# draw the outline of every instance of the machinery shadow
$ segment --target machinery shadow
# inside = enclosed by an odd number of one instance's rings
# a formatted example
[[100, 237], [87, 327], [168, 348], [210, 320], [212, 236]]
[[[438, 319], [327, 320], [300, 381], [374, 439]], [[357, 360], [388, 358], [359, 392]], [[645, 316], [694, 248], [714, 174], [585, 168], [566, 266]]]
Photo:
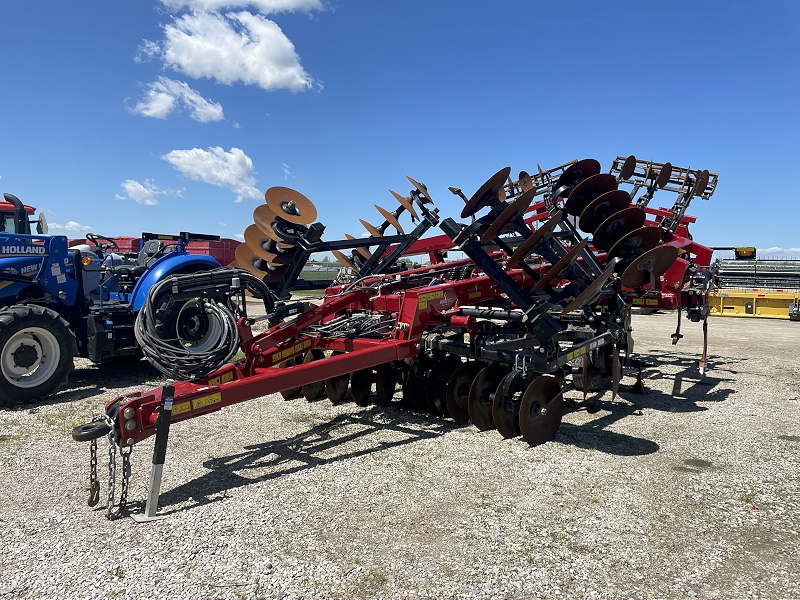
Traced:
[[[224, 499], [227, 490], [274, 479], [316, 467], [355, 459], [393, 448], [436, 437], [455, 427], [445, 422], [430, 419], [425, 429], [414, 428], [408, 425], [412, 420], [405, 411], [377, 409], [355, 414], [342, 414], [323, 424], [316, 425], [307, 431], [282, 440], [276, 440], [245, 447], [245, 451], [234, 455], [206, 460], [203, 465], [209, 472], [162, 494], [160, 504], [167, 507], [193, 500], [192, 504], [171, 510], [165, 510], [162, 514], [170, 514]], [[375, 432], [390, 432], [391, 439], [375, 440]]]

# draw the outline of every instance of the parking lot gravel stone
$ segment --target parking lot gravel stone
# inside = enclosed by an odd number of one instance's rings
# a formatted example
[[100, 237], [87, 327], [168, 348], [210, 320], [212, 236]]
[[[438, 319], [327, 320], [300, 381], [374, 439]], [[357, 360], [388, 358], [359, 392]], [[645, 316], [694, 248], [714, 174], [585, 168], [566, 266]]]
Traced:
[[[796, 353], [800, 322], [716, 318], [709, 322], [709, 372], [701, 378], [696, 364], [702, 348], [701, 325], [684, 322], [684, 338], [673, 347], [674, 314], [635, 315], [636, 355], [650, 364], [643, 372], [646, 396], [629, 393], [637, 373], [626, 369], [619, 397], [565, 388], [567, 410], [556, 441], [537, 447], [392, 406], [385, 408], [266, 396], [172, 427], [159, 506], [165, 519], [141, 525], [128, 518], [108, 522], [104, 514], [107, 443], [100, 439], [98, 471], [102, 485], [100, 506], [87, 507], [88, 444], [73, 442], [69, 430], [99, 413], [106, 402], [123, 393], [159, 386], [164, 380], [146, 364], [97, 366], [80, 361], [66, 389], [38, 404], [0, 412], [0, 598], [717, 598], [798, 598], [800, 594], [800, 371]], [[154, 440], [133, 448], [130, 511], [143, 510]]]

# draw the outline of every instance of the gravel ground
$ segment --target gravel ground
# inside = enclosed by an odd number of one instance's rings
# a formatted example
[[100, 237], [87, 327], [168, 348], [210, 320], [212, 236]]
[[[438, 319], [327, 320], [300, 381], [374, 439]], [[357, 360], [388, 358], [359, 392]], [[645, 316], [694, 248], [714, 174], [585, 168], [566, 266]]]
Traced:
[[[710, 373], [701, 381], [695, 364], [701, 348], [701, 327], [687, 322], [680, 345], [670, 345], [674, 315], [634, 316], [637, 354], [657, 366], [645, 371], [646, 396], [597, 394], [584, 401], [576, 390], [566, 392], [568, 410], [556, 441], [536, 448], [486, 432], [394, 408], [366, 408], [269, 396], [173, 427], [159, 503], [167, 519], [142, 525], [127, 519], [107, 522], [102, 509], [85, 506], [88, 446], [71, 441], [69, 429], [96, 414], [107, 400], [130, 390], [154, 388], [161, 381], [145, 363], [126, 367], [78, 365], [67, 391], [24, 410], [0, 411], [0, 598], [86, 597], [245, 598], [345, 597], [610, 598], [800, 598], [800, 467], [800, 371], [795, 354], [800, 323], [718, 318], [710, 322]], [[130, 501], [138, 512], [145, 498], [153, 438], [135, 447]], [[101, 453], [99, 473], [105, 479], [105, 454]], [[624, 388], [634, 383], [633, 373], [625, 373]]]

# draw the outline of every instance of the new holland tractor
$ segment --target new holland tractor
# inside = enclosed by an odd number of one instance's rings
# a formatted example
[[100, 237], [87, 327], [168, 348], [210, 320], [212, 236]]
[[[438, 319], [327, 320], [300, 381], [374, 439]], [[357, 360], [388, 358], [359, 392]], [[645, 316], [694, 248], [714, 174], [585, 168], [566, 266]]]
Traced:
[[[52, 393], [65, 383], [74, 366], [74, 357], [87, 358], [96, 363], [141, 357], [134, 333], [135, 316], [145, 303], [149, 290], [156, 284], [173, 275], [213, 270], [221, 265], [211, 256], [187, 254], [185, 247], [191, 241], [217, 241], [219, 237], [182, 232], [179, 236], [143, 233], [143, 246], [138, 254], [121, 253], [112, 239], [93, 234], [86, 235], [89, 243], [69, 248], [66, 236], [48, 236], [46, 220], [40, 214], [35, 234], [31, 233], [29, 217], [36, 210], [24, 204], [14, 195], [4, 194], [5, 202], [0, 202], [2, 225], [0, 232], [0, 407], [29, 403]], [[200, 309], [179, 307], [173, 323], [189, 337], [202, 342], [208, 323]]]

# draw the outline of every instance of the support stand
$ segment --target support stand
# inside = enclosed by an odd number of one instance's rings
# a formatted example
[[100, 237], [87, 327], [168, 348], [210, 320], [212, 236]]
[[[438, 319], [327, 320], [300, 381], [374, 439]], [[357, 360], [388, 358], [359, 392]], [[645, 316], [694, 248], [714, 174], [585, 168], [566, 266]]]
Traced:
[[153, 454], [151, 474], [145, 509], [143, 514], [132, 514], [131, 518], [138, 523], [143, 523], [166, 518], [165, 516], [156, 515], [168, 439], [174, 396], [174, 388], [172, 379], [166, 381], [162, 391], [162, 398], [158, 418], [156, 424], [156, 436]]

